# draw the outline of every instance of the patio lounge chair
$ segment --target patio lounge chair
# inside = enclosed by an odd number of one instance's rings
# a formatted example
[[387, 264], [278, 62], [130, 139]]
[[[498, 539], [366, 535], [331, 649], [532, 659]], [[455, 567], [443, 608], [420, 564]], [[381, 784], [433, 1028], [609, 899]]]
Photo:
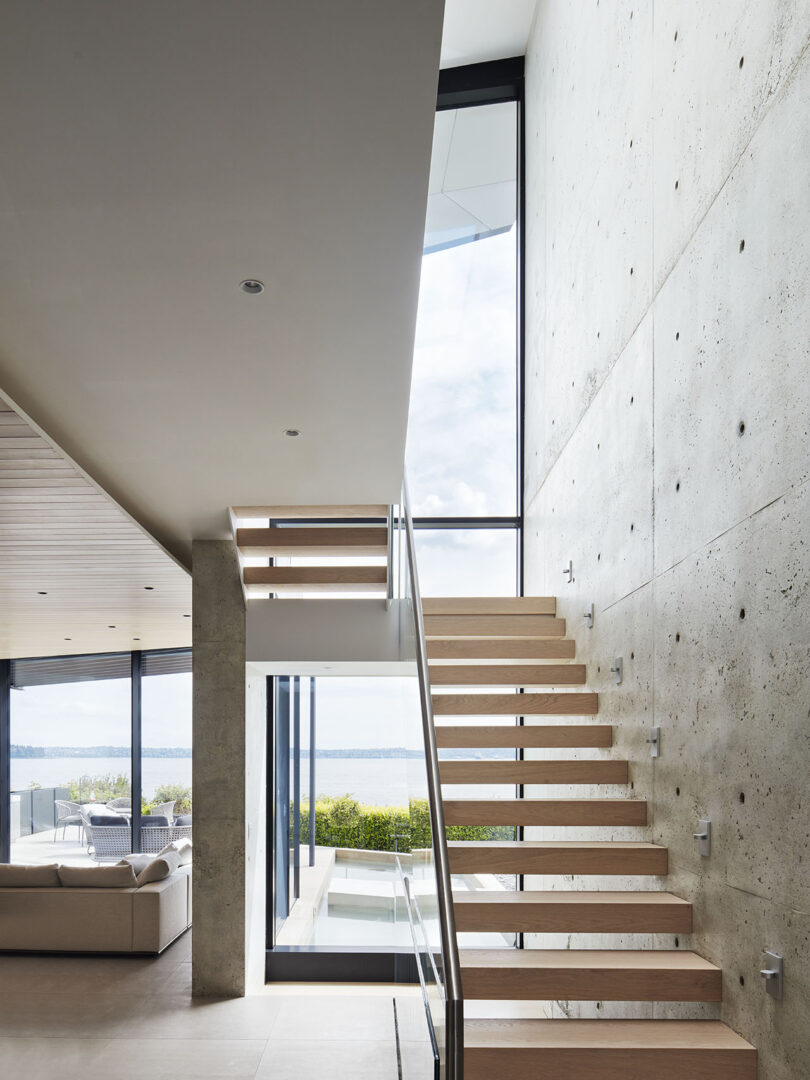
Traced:
[[[119, 860], [132, 852], [131, 831], [129, 825], [123, 826], [117, 825], [85, 825], [85, 831], [88, 843], [88, 852], [95, 861]], [[141, 829], [141, 853], [156, 854], [172, 841], [192, 838], [192, 826], [158, 825]]]

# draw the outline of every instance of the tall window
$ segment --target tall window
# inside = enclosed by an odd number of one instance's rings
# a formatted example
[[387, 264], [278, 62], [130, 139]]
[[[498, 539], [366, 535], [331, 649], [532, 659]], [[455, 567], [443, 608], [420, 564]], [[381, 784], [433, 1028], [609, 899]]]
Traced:
[[[0, 850], [15, 862], [32, 864], [54, 862], [85, 864], [119, 856], [138, 845], [138, 825], [149, 828], [151, 811], [160, 810], [169, 823], [191, 811], [191, 650], [168, 650], [151, 652], [54, 657], [10, 661], [8, 704], [0, 703], [0, 715], [8, 708], [10, 793], [8, 806], [0, 809]], [[110, 828], [116, 844], [95, 845], [92, 827]], [[133, 694], [133, 679], [140, 684], [141, 694]]]
[[407, 463], [418, 550], [423, 595], [513, 595], [519, 591], [520, 459], [518, 309], [518, 102], [500, 102], [439, 111], [436, 117], [410, 410]]

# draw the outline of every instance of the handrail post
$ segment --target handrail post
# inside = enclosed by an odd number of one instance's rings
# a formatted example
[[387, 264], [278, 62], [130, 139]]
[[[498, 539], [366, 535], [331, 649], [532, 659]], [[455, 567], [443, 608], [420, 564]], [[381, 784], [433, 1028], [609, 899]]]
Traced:
[[417, 664], [427, 770], [428, 795], [438, 895], [438, 911], [445, 980], [445, 1045], [446, 1051], [445, 1080], [463, 1080], [463, 993], [452, 894], [450, 871], [431, 695], [424, 623], [416, 560], [415, 541], [406, 480], [404, 479], [400, 512], [404, 520], [413, 608]]

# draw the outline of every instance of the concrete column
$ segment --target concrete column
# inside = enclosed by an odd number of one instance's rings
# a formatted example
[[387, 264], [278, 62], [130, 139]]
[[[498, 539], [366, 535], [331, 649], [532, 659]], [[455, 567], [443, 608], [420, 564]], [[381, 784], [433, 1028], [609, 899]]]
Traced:
[[235, 548], [231, 541], [201, 540], [192, 543], [193, 601], [193, 765], [194, 823], [192, 984], [194, 996], [244, 996], [246, 983], [246, 909], [245, 886], [246, 859], [245, 798], [246, 783], [245, 752], [245, 609]]

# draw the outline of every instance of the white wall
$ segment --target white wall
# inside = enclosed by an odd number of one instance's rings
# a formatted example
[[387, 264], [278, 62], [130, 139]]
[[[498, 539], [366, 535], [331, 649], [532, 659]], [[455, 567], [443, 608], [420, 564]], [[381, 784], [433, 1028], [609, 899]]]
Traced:
[[[670, 847], [669, 889], [695, 903], [695, 934], [679, 941], [723, 966], [723, 1008], [604, 1004], [603, 1015], [721, 1015], [761, 1049], [760, 1080], [795, 1080], [806, 1073], [806, 1015], [809, 1002], [810, 827], [807, 815], [810, 532], [810, 352], [810, 124], [809, 0], [561, 3], [541, 0], [527, 58], [527, 476], [526, 592], [556, 594], [601, 700], [601, 717], [617, 723], [617, 752], [632, 762], [633, 793], [650, 800], [650, 837]], [[786, 997], [779, 1005], [766, 996], [758, 973], [766, 946], [786, 956]], [[712, 859], [699, 859], [691, 835], [703, 815], [715, 823]], [[663, 729], [662, 755], [653, 766], [645, 740], [653, 722]], [[625, 683], [616, 689], [607, 669], [618, 654], [625, 659]], [[594, 601], [596, 626], [588, 631], [580, 615]], [[561, 575], [570, 558], [575, 566], [572, 586]], [[657, 947], [674, 948], [672, 936], [655, 939]], [[583, 1015], [591, 1006], [564, 1006]]]

